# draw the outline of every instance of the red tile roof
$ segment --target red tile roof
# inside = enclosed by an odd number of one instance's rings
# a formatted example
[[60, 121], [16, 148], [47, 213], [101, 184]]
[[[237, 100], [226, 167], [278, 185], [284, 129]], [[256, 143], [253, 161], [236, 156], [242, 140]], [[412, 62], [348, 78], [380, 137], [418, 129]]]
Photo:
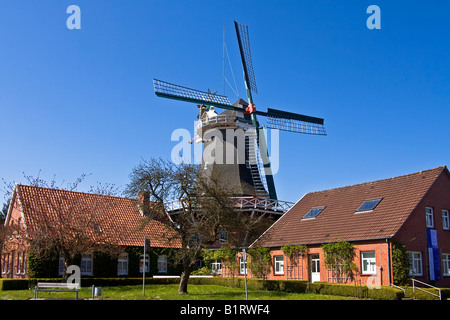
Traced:
[[[27, 233], [31, 235], [43, 221], [52, 221], [52, 223], [62, 223], [79, 228], [87, 225], [88, 233], [92, 236], [100, 232], [103, 238], [114, 244], [126, 246], [143, 246], [145, 236], [149, 238], [151, 247], [180, 247], [180, 241], [176, 234], [168, 225], [168, 221], [147, 219], [142, 216], [137, 207], [137, 200], [126, 198], [108, 196], [86, 193], [22, 185], [16, 185], [16, 191], [22, 213]], [[148, 223], [143, 224], [146, 220]]]
[[[382, 180], [322, 191], [309, 193], [302, 198], [276, 222], [253, 244], [254, 246], [277, 247], [289, 244], [317, 244], [338, 241], [349, 241], [391, 238], [399, 229], [413, 210], [424, 196], [438, 176], [444, 171], [448, 172], [448, 168], [444, 166], [412, 174]], [[382, 198], [381, 202], [371, 211], [355, 213], [365, 200]], [[325, 206], [325, 209], [312, 219], [302, 219], [312, 208]]]

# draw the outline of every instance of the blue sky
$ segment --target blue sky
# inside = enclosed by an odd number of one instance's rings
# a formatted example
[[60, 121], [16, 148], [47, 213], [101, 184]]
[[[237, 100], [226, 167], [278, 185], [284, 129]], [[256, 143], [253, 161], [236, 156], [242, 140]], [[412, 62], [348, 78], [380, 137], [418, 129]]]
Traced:
[[[58, 181], [73, 181], [83, 173], [91, 174], [80, 187], [80, 191], [98, 182], [126, 186], [131, 169], [142, 159], [161, 157], [168, 159], [175, 143], [170, 140], [173, 129], [186, 128], [192, 132], [197, 110], [195, 105], [156, 97], [153, 91], [152, 77], [202, 90], [222, 91], [222, 53], [223, 31], [240, 95], [245, 98], [241, 64], [232, 20], [248, 24], [258, 94], [253, 97], [257, 108], [264, 110], [268, 107], [324, 118], [328, 135], [324, 137], [280, 132], [280, 169], [275, 178], [279, 200], [296, 201], [308, 192], [391, 177], [450, 164], [450, 26], [448, 18], [450, 3], [446, 1], [298, 1], [242, 1], [70, 0], [15, 0], [1, 3], [0, 16], [0, 177], [8, 181], [24, 182], [22, 172], [49, 180], [55, 175]], [[81, 30], [68, 30], [66, 8], [73, 3], [81, 8]], [[366, 8], [373, 3], [381, 8], [381, 30], [368, 30]], [[233, 103], [237, 98], [227, 85], [225, 92]], [[225, 75], [233, 83], [228, 62]]]

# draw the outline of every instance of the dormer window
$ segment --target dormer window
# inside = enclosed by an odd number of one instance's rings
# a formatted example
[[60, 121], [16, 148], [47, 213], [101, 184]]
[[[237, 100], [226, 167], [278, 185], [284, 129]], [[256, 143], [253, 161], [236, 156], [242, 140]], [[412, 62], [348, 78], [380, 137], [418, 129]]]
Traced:
[[309, 219], [313, 219], [321, 213], [325, 208], [325, 206], [321, 206], [319, 207], [315, 207], [310, 210], [302, 219], [302, 220]]
[[366, 200], [356, 211], [355, 213], [365, 212], [374, 210], [377, 205], [381, 202], [382, 198], [378, 198], [376, 199]]

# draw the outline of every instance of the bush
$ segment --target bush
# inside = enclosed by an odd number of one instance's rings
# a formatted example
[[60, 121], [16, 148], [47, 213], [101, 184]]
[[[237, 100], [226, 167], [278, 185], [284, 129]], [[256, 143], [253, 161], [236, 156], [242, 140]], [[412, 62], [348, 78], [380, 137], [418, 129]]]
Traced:
[[0, 279], [0, 291], [5, 290], [24, 290], [28, 289], [30, 284], [30, 280], [28, 279]]
[[[93, 285], [98, 287], [103, 286], [119, 286], [138, 285], [142, 285], [142, 277], [128, 278], [123, 277], [105, 278], [93, 278], [89, 277], [83, 278], [82, 276], [81, 281], [81, 287], [89, 287]], [[33, 289], [37, 282], [48, 282], [59, 283], [63, 280], [60, 278], [35, 278], [31, 279], [0, 279], [0, 290], [22, 290]], [[180, 279], [178, 278], [151, 278], [149, 277], [145, 279], [145, 284], [174, 284], [179, 283]]]
[[[320, 282], [310, 283], [303, 280], [271, 280], [247, 279], [247, 288], [255, 290], [260, 290], [277, 291], [293, 293], [310, 293], [332, 295], [354, 297], [365, 298], [377, 300], [400, 300], [403, 296], [403, 291], [394, 288], [383, 286], [379, 289], [368, 289], [367, 286], [356, 286], [353, 284], [347, 284]], [[214, 278], [198, 278], [189, 280], [189, 284], [213, 284], [227, 286], [244, 288], [245, 284], [243, 278], [231, 278], [218, 277]]]
[[370, 289], [366, 286], [356, 286], [353, 284], [343, 284], [335, 283], [319, 282], [309, 283], [309, 292], [312, 293], [333, 295], [354, 297], [363, 298], [367, 298], [377, 300], [399, 300], [403, 297], [403, 293], [401, 290], [397, 289], [391, 287], [383, 286], [379, 289]]

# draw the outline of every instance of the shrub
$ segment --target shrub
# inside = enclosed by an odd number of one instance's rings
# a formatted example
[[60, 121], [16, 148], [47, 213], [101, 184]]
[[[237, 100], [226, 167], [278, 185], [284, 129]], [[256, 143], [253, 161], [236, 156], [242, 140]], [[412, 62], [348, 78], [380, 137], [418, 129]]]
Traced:
[[405, 285], [410, 280], [409, 273], [410, 270], [409, 265], [409, 261], [407, 255], [406, 246], [397, 241], [393, 241], [392, 246], [392, 258], [393, 276], [394, 284], [399, 285]]
[[28, 279], [0, 279], [0, 291], [5, 290], [25, 290], [29, 288], [30, 280]]

